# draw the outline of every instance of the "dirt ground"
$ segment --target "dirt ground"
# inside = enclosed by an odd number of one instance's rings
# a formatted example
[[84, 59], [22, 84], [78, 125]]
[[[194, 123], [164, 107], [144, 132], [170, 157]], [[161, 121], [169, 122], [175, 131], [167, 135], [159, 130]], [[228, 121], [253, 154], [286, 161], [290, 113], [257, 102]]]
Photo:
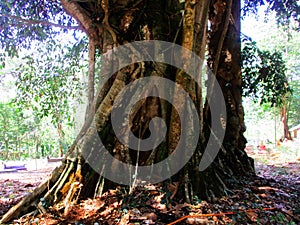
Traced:
[[43, 168], [36, 170], [31, 170], [14, 172], [2, 173], [0, 173], [0, 181], [11, 180], [17, 181], [29, 184], [30, 183], [38, 183], [44, 180], [47, 176], [51, 174], [51, 171], [56, 167], [54, 166], [50, 166], [48, 167]]
[[[54, 168], [60, 164], [58, 163], [47, 163], [43, 161], [36, 164], [32, 161], [27, 163], [26, 168], [28, 168], [28, 171], [6, 172], [0, 169], [0, 219], [4, 213], [5, 214], [9, 208], [18, 202], [23, 197], [33, 190], [37, 186], [49, 176]], [[14, 164], [15, 165], [18, 163], [14, 162], [8, 165]], [[20, 166], [24, 163], [19, 163]]]

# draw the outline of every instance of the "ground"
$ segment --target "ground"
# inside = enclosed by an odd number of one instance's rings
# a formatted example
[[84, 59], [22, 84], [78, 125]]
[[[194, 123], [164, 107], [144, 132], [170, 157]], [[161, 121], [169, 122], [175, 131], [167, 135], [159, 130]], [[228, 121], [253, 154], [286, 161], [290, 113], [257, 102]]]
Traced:
[[[164, 187], [151, 185], [137, 188], [130, 194], [122, 187], [104, 193], [102, 197], [82, 201], [70, 208], [70, 212], [66, 215], [58, 206], [55, 208], [49, 208], [47, 214], [33, 216], [32, 214], [14, 221], [13, 224], [102, 224], [196, 224], [300, 224], [300, 162], [296, 160], [289, 163], [269, 159], [275, 156], [269, 153], [267, 154], [254, 154], [256, 162], [257, 177], [245, 178], [238, 182], [233, 181], [226, 184], [229, 188], [227, 197], [222, 198], [213, 203], [202, 201], [196, 197], [194, 199], [197, 203], [193, 205], [178, 201], [172, 197], [176, 184]], [[0, 190], [1, 194], [0, 205], [0, 218], [8, 209], [22, 198], [28, 191], [32, 191], [40, 182], [48, 176], [55, 163], [42, 168], [32, 168], [28, 172], [6, 173], [8, 174], [0, 173]]]

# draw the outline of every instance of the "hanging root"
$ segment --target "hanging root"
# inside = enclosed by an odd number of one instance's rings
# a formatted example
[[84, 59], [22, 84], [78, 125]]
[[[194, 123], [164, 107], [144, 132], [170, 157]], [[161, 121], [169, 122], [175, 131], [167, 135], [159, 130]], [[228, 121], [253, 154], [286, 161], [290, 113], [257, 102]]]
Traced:
[[[70, 163], [69, 160], [65, 169], [61, 174], [58, 180], [54, 186], [51, 189], [45, 196], [46, 201], [56, 203], [58, 200], [58, 194], [61, 189], [69, 176], [71, 172], [74, 167], [74, 162], [71, 162], [71, 165], [68, 164]], [[54, 199], [53, 201], [53, 197], [54, 195]]]
[[184, 172], [184, 186], [185, 198], [186, 202], [190, 204], [191, 203], [192, 203], [190, 193], [189, 184], [190, 186], [189, 178], [189, 174], [187, 169], [185, 169]]
[[108, 20], [109, 12], [109, 1], [107, 0], [102, 0], [101, 2], [101, 6], [104, 11], [105, 15], [104, 16], [103, 22], [102, 22], [107, 30], [108, 30], [111, 36], [114, 43], [114, 47], [118, 46], [117, 45], [117, 39], [116, 35], [112, 29], [110, 25]]

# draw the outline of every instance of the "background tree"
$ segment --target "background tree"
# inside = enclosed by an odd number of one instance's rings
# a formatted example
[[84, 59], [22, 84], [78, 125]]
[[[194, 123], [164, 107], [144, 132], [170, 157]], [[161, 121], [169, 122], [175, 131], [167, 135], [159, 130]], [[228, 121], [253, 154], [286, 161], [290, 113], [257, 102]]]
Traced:
[[0, 103], [0, 113], [1, 117], [0, 121], [1, 131], [0, 137], [1, 147], [1, 159], [7, 159], [11, 158], [15, 159], [20, 157], [20, 156], [24, 150], [24, 136], [28, 131], [28, 127], [26, 122], [26, 118], [20, 110], [12, 103], [8, 102], [9, 103]]
[[243, 95], [251, 98], [255, 101], [258, 101], [260, 104], [269, 103], [273, 106], [276, 104], [279, 105], [283, 104], [284, 98], [290, 91], [286, 74], [285, 62], [283, 61], [281, 53], [279, 52], [270, 53], [269, 51], [262, 51], [258, 49], [255, 43], [251, 42], [245, 44], [242, 54], [243, 70], [244, 75], [243, 78]]
[[290, 124], [291, 126], [295, 126], [299, 124], [300, 123], [300, 119], [298, 111], [298, 107], [300, 103], [300, 91], [299, 89], [300, 83], [298, 79], [293, 80], [289, 82], [291, 87], [293, 90], [293, 94], [290, 101], [288, 105], [288, 113]]
[[[44, 196], [46, 201], [52, 204], [62, 202], [67, 213], [71, 204], [77, 201], [78, 197], [85, 198], [101, 194], [102, 190], [116, 185], [95, 172], [80, 154], [85, 151], [91, 151], [91, 134], [99, 134], [113, 156], [122, 162], [148, 166], [173, 152], [174, 141], [178, 140], [179, 123], [172, 107], [165, 102], [155, 98], [148, 98], [143, 102], [143, 106], [135, 109], [133, 113], [131, 130], [140, 138], [146, 138], [149, 134], [149, 122], [153, 117], [171, 115], [170, 121], [166, 121], [172, 129], [168, 134], [168, 139], [164, 141], [160, 147], [149, 152], [138, 152], [130, 150], [115, 139], [110, 120], [110, 115], [113, 101], [124, 86], [139, 77], [154, 76], [160, 76], [178, 82], [194, 100], [196, 105], [202, 102], [201, 92], [197, 91], [195, 81], [187, 79], [187, 75], [169, 66], [148, 62], [138, 63], [132, 66], [121, 69], [105, 84], [102, 90], [94, 91], [94, 75], [96, 48], [104, 53], [118, 45], [139, 40], [162, 40], [176, 43], [196, 52], [203, 58], [205, 42], [209, 39], [208, 52], [208, 65], [215, 75], [221, 87], [225, 99], [227, 112], [226, 131], [222, 149], [212, 165], [206, 170], [202, 172], [198, 171], [198, 167], [210, 130], [210, 109], [207, 103], [202, 114], [199, 109], [200, 122], [203, 126], [203, 131], [196, 152], [188, 164], [175, 176], [165, 182], [177, 187], [174, 194], [190, 202], [195, 194], [204, 199], [214, 200], [226, 193], [228, 180], [253, 173], [253, 165], [244, 150], [246, 141], [243, 135], [245, 128], [241, 95], [240, 40], [240, 1], [236, 0], [225, 1], [221, 0], [205, 1], [197, 1], [187, 0], [183, 3], [157, 0], [151, 1], [111, 1], [107, 0], [86, 2], [82, 2], [62, 0], [61, 4], [51, 2], [58, 13], [64, 12], [61, 7], [78, 22], [80, 29], [85, 32], [89, 40], [89, 112], [95, 111], [95, 118], [96, 130], [91, 127], [92, 118], [88, 117], [82, 130], [69, 150], [64, 162], [53, 174], [49, 181], [40, 185], [36, 190], [2, 218], [2, 223], [19, 214], [20, 210], [26, 210], [34, 199]], [[50, 19], [46, 16], [54, 15], [52, 21], [59, 22], [54, 14], [41, 12], [31, 15], [35, 8], [42, 9], [49, 9], [47, 4], [33, 4], [14, 2], [13, 6], [18, 16], [24, 16], [26, 20]], [[209, 94], [213, 90], [212, 77], [208, 77], [208, 86]], [[7, 11], [11, 11], [11, 5], [6, 3], [2, 5]], [[120, 170], [108, 164], [117, 175]], [[52, 30], [46, 25], [46, 34], [51, 34]], [[10, 42], [6, 42], [6, 49], [11, 50]], [[15, 19], [7, 16], [2, 21]], [[177, 97], [181, 103], [186, 104], [178, 95]], [[66, 19], [60, 21], [64, 27]], [[43, 37], [43, 32], [36, 34]], [[220, 114], [220, 121], [224, 119]], [[96, 152], [96, 146], [92, 146]], [[209, 27], [207, 17], [210, 23]]]
[[[297, 24], [292, 19], [289, 27], [283, 26], [283, 24], [276, 24], [276, 17], [275, 13], [270, 13], [266, 19], [260, 14], [257, 21], [252, 22], [254, 27], [257, 27], [257, 31], [253, 37], [257, 44], [255, 48], [257, 48], [264, 52], [269, 51], [276, 53], [280, 55], [285, 66], [285, 68], [282, 72], [282, 77], [278, 79], [277, 86], [286, 89], [285, 84], [279, 85], [280, 81], [288, 84], [288, 89], [292, 89], [292, 93], [289, 92], [285, 93], [276, 93], [284, 101], [277, 102], [275, 107], [279, 109], [278, 114], [273, 116], [280, 118], [282, 130], [280, 133], [281, 137], [290, 139], [289, 126], [294, 126], [299, 123], [293, 121], [297, 113], [293, 109], [295, 108], [294, 103], [297, 98], [298, 86], [296, 85], [299, 74], [297, 68], [299, 65], [299, 33], [293, 29]], [[270, 112], [274, 113], [274, 107], [269, 107]], [[270, 63], [270, 65], [280, 65], [277, 63]], [[269, 30], [268, 34], [265, 33], [265, 30]], [[259, 64], [256, 64], [258, 72]], [[243, 78], [251, 80], [247, 76]], [[245, 23], [249, 22], [246, 18]], [[256, 88], [258, 91], [263, 89]], [[256, 67], [253, 64], [252, 68]], [[285, 75], [285, 77], [283, 76], [283, 71]], [[248, 66], [250, 61], [248, 60]]]
[[[0, 70], [2, 77], [2, 92], [7, 102], [14, 101], [19, 108], [19, 111], [25, 114], [29, 117], [27, 121], [34, 124], [27, 136], [33, 136], [26, 141], [35, 140], [39, 144], [35, 146], [36, 151], [29, 151], [31, 144], [28, 143], [28, 150], [26, 154], [22, 154], [22, 157], [37, 157], [49, 155], [63, 155], [63, 151], [66, 151], [71, 133], [73, 133], [68, 130], [70, 126], [74, 130], [74, 109], [81, 104], [82, 98], [82, 93], [81, 89], [85, 87], [82, 84], [83, 74], [82, 65], [85, 63], [84, 58], [85, 51], [76, 52], [86, 43], [82, 39], [71, 42], [67, 40], [62, 43], [55, 42], [49, 39], [46, 43], [38, 44], [32, 44], [32, 49], [20, 51], [19, 58], [13, 57], [7, 57], [3, 62], [5, 67]], [[54, 125], [58, 135], [54, 134], [56, 140], [53, 144], [51, 137], [47, 137], [47, 133], [51, 134]], [[52, 151], [56, 148], [56, 152]], [[37, 141], [38, 136], [40, 140]]]
[[73, 27], [74, 21], [71, 17], [66, 14], [59, 1], [43, 2], [30, 2], [30, 4], [26, 1], [15, 1], [12, 0], [8, 1], [0, 1], [1, 15], [1, 23], [0, 27], [1, 31], [0, 38], [1, 46], [9, 56], [13, 56], [18, 55], [18, 51], [22, 48], [30, 48], [34, 42], [33, 40], [40, 41], [44, 41], [48, 39], [54, 39], [60, 32], [70, 30], [78, 30], [78, 26]]
[[287, 121], [287, 98], [291, 95], [291, 90], [288, 83], [286, 72], [285, 62], [283, 61], [281, 53], [279, 52], [270, 53], [269, 51], [262, 51], [257, 48], [255, 44], [251, 43], [246, 43], [243, 52], [242, 56], [243, 66], [243, 95], [251, 98], [255, 101], [259, 101], [260, 104], [269, 103], [272, 108], [276, 106], [281, 108], [281, 120], [284, 126], [283, 134], [284, 138], [291, 139]]
[[244, 0], [243, 14], [244, 16], [250, 13], [256, 14], [257, 15], [259, 7], [260, 6], [265, 6], [265, 14], [268, 15], [271, 13], [275, 13], [276, 17], [277, 24], [285, 28], [291, 28], [297, 31], [299, 31], [300, 19], [299, 15], [300, 11], [299, 2], [296, 0], [279, 1], [269, 0], [266, 1], [262, 0], [253, 0], [255, 1], [248, 0]]
[[63, 121], [67, 120], [69, 127], [73, 125], [72, 110], [78, 105], [81, 100], [81, 90], [83, 87], [81, 83], [80, 74], [83, 60], [80, 61], [82, 54], [74, 54], [77, 48], [83, 48], [80, 46], [71, 45], [73, 48], [71, 49], [69, 44], [64, 44], [51, 41], [44, 45], [35, 46], [36, 50], [22, 57], [22, 63], [12, 72], [16, 78], [16, 84], [17, 90], [16, 101], [20, 107], [31, 108], [35, 116], [41, 119], [45, 117], [51, 117], [51, 122], [56, 128], [58, 136], [59, 150], [60, 157], [64, 154], [63, 149], [64, 134]]

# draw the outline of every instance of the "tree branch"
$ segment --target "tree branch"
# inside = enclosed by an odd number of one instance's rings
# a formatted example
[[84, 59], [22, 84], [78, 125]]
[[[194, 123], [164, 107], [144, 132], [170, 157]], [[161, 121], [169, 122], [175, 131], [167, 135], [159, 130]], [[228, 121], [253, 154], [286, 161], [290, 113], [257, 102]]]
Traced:
[[96, 41], [97, 44], [99, 38], [97, 33], [97, 29], [96, 29], [92, 20], [86, 13], [84, 9], [77, 3], [72, 1], [66, 0], [61, 0], [61, 3], [65, 11], [77, 21], [82, 27], [84, 31], [89, 37], [94, 38], [92, 39]]
[[63, 29], [76, 30], [81, 30], [80, 27], [81, 26], [66, 26], [58, 24], [43, 20], [40, 20], [26, 19], [16, 16], [5, 14], [0, 14], [0, 17], [6, 17], [12, 19], [16, 21], [21, 22], [24, 24], [35, 25], [42, 25], [56, 27]]

